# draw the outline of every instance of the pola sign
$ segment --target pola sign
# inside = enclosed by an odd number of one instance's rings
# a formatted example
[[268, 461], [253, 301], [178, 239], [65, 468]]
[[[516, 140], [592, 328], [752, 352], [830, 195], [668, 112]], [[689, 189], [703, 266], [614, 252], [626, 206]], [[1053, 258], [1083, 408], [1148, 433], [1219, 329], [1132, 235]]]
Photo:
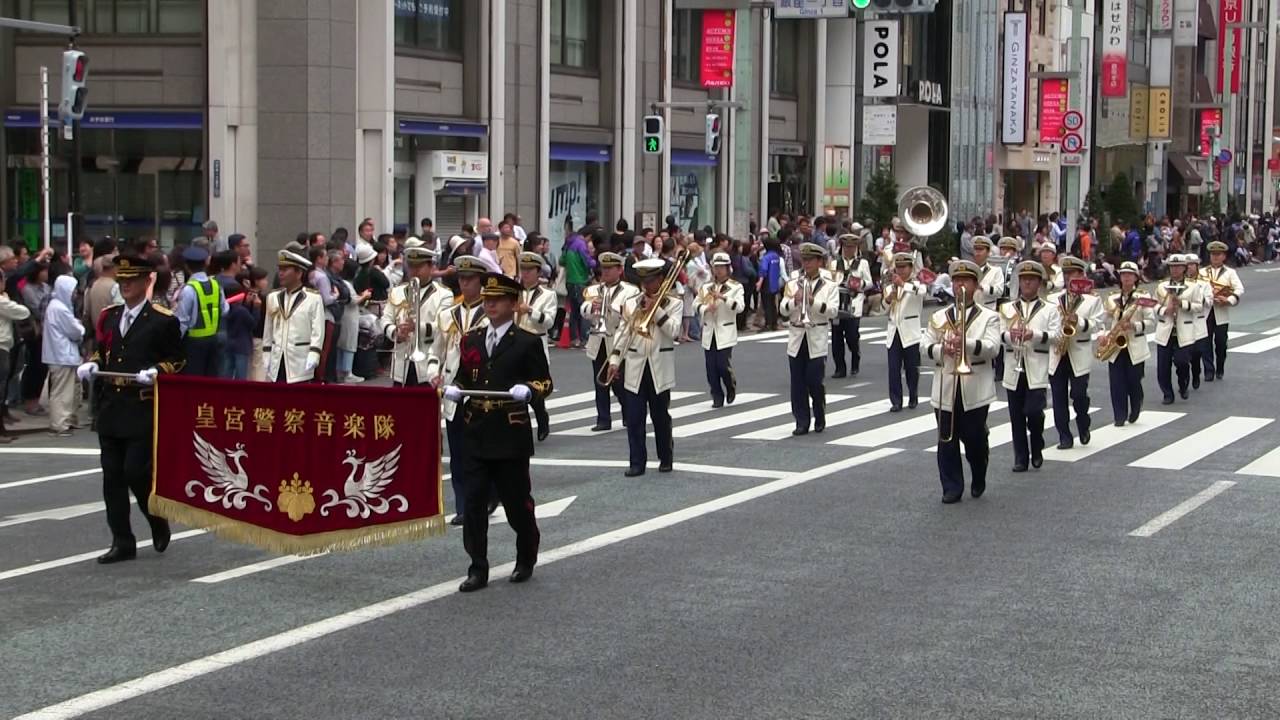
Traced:
[[899, 49], [899, 20], [870, 20], [864, 22], [864, 33], [863, 92], [863, 97], [896, 97], [898, 93]]

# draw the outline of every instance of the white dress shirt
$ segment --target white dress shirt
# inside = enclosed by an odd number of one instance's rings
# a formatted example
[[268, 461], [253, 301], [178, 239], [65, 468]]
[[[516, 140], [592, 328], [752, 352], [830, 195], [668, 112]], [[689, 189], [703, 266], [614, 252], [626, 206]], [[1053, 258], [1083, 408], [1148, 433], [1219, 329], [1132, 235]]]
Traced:
[[126, 336], [128, 331], [136, 320], [143, 307], [145, 300], [130, 308], [128, 307], [122, 312], [119, 324], [119, 329], [122, 337]]
[[488, 354], [492, 355], [494, 349], [512, 326], [514, 320], [509, 320], [501, 325], [495, 327], [491, 325], [487, 332], [486, 345]]

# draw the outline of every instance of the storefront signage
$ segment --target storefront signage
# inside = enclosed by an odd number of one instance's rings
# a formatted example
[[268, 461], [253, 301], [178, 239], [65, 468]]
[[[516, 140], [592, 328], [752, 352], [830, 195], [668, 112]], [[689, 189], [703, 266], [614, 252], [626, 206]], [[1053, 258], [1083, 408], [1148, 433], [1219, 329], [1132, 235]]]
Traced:
[[[1242, 0], [1220, 0], [1219, 27], [1219, 41], [1217, 45], [1217, 61], [1216, 89], [1218, 93], [1222, 93], [1223, 89], [1225, 70], [1227, 61], [1225, 52], [1227, 25], [1231, 23], [1238, 23], [1242, 21]], [[1240, 93], [1240, 69], [1241, 35], [1240, 29], [1232, 29], [1232, 54], [1229, 61], [1232, 69], [1231, 80], [1231, 93]]]
[[701, 86], [705, 88], [727, 88], [733, 86], [735, 10], [704, 10], [702, 16]]
[[806, 153], [804, 144], [795, 142], [779, 141], [770, 141], [769, 146], [769, 151], [770, 155], [804, 157]]
[[862, 141], [864, 145], [875, 146], [891, 146], [896, 144], [896, 133], [897, 105], [866, 105], [863, 109], [863, 126]]
[[1129, 113], [1129, 137], [1136, 141], [1145, 141], [1147, 137], [1149, 122], [1148, 88], [1143, 85], [1134, 85], [1130, 94]]
[[[203, 128], [203, 114], [199, 112], [87, 112], [81, 120], [81, 127], [103, 129], [198, 130]], [[39, 128], [39, 112], [34, 110], [11, 110], [4, 113], [4, 126], [14, 128]], [[55, 113], [50, 115], [49, 121], [50, 127], [60, 127], [61, 124]]]
[[1171, 135], [1171, 88], [1165, 87], [1152, 87], [1149, 92], [1149, 111], [1150, 119], [1149, 138], [1154, 139], [1169, 139]]
[[1198, 4], [1197, 0], [1175, 0], [1175, 9], [1173, 37], [1175, 47], [1195, 47], [1197, 43], [1197, 16]]
[[1175, 15], [1174, 0], [1155, 0], [1153, 8], [1151, 31], [1168, 31], [1172, 29]]
[[434, 151], [432, 154], [433, 174], [436, 179], [463, 180], [478, 180], [485, 181], [488, 177], [488, 156], [484, 153], [477, 153], [446, 151]]
[[1064, 130], [1063, 120], [1067, 111], [1069, 94], [1069, 81], [1065, 79], [1046, 79], [1041, 81], [1040, 126], [1040, 142], [1055, 144], [1061, 140]]
[[1079, 153], [1065, 153], [1060, 156], [1060, 162], [1062, 166], [1081, 166], [1083, 163], [1083, 155]]
[[848, 146], [826, 146], [824, 156], [824, 206], [847, 206], [849, 202], [849, 195], [851, 171], [851, 152]]
[[774, 0], [773, 16], [778, 19], [797, 18], [846, 18], [849, 14], [847, 0]]
[[1222, 122], [1222, 111], [1219, 109], [1202, 109], [1200, 116], [1200, 154], [1206, 156], [1210, 155], [1212, 151], [1213, 139], [1210, 134], [1210, 128], [1216, 129], [1221, 128]]
[[1130, 5], [1129, 0], [1105, 0], [1102, 19], [1103, 27], [1103, 41], [1101, 66], [1102, 78], [1102, 97], [1124, 97], [1127, 92], [1127, 63], [1129, 46], [1128, 35], [1128, 25]]
[[1026, 119], [1028, 56], [1028, 17], [1026, 12], [1007, 12], [1004, 16], [1004, 41], [1002, 70], [1001, 137], [1002, 143], [1008, 145], [1018, 145], [1026, 143]]
[[927, 80], [919, 80], [917, 86], [917, 91], [916, 96], [919, 103], [927, 105], [944, 106], [944, 97], [942, 85], [943, 84]]
[[899, 23], [895, 20], [867, 20], [864, 24], [863, 97], [896, 97], [898, 93], [899, 58], [900, 46]]
[[217, 198], [221, 197], [222, 179], [221, 159], [214, 159], [212, 162], [212, 180], [211, 184], [213, 197]]

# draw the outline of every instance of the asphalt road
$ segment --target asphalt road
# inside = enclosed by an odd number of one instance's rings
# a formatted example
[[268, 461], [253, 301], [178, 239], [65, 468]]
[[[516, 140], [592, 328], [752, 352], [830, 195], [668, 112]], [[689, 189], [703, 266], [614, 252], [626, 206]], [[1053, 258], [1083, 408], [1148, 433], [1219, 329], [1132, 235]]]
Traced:
[[1276, 615], [1280, 439], [1271, 381], [1280, 369], [1280, 277], [1273, 266], [1243, 272], [1247, 298], [1236, 314], [1226, 378], [1169, 407], [1160, 407], [1153, 360], [1147, 364], [1147, 412], [1133, 429], [1111, 428], [1105, 371], [1094, 371], [1095, 432], [1091, 446], [1049, 453], [1044, 469], [1012, 476], [1006, 411], [991, 412], [993, 453], [986, 497], [941, 506], [929, 410], [886, 414], [883, 321], [866, 321], [862, 375], [828, 383], [830, 424], [825, 434], [791, 438], [784, 344], [749, 335], [733, 358], [743, 394], [733, 407], [709, 410], [698, 347], [677, 348], [679, 390], [693, 394], [675, 402], [677, 472], [625, 479], [626, 436], [582, 432], [590, 423], [590, 368], [580, 352], [553, 353], [557, 397], [551, 438], [537, 447], [533, 494], [544, 507], [541, 561], [530, 584], [502, 582], [514, 553], [511, 531], [499, 524], [491, 529], [492, 586], [471, 596], [455, 593], [467, 565], [459, 531], [418, 544], [283, 561], [203, 534], [180, 536], [162, 557], [143, 547], [136, 562], [100, 568], [91, 559], [109, 540], [102, 516], [94, 437], [83, 430], [67, 441], [28, 437], [0, 455], [0, 716], [121, 718], [704, 718], [1005, 717], [1268, 718], [1280, 717], [1280, 622]]

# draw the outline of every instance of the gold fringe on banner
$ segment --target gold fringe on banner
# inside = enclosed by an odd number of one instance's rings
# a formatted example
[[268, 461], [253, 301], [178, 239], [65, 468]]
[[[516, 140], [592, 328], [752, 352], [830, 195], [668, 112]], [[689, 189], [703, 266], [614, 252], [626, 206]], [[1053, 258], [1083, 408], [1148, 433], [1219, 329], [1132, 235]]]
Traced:
[[443, 515], [359, 528], [303, 535], [282, 533], [239, 521], [154, 494], [150, 495], [149, 508], [151, 513], [177, 523], [206, 530], [223, 539], [254, 546], [281, 555], [310, 555], [333, 551], [345, 551], [393, 545], [443, 535], [446, 529]]

